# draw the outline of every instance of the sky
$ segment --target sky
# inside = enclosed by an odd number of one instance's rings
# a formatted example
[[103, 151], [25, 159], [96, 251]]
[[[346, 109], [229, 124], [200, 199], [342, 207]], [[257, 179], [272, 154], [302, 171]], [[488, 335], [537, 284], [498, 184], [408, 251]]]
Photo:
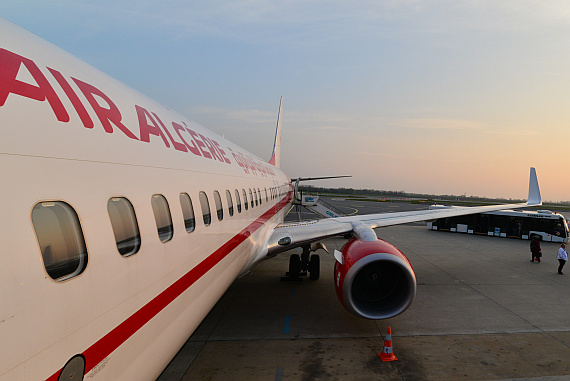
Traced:
[[544, 201], [570, 201], [570, 181], [567, 152], [570, 133], [570, 5], [567, 1], [547, 0], [462, 1], [458, 0], [292, 1], [93, 0], [1, 0], [0, 16], [55, 44], [115, 78], [210, 129], [266, 160], [271, 156], [280, 97], [283, 96], [283, 130], [281, 166], [290, 177], [349, 175], [353, 178], [312, 182], [319, 186], [379, 189], [422, 193], [513, 198], [527, 198], [529, 167], [536, 167]]

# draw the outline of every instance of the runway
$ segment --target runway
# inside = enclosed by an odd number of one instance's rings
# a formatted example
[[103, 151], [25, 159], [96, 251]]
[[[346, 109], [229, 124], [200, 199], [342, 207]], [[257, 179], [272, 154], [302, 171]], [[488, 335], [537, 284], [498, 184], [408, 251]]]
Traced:
[[[540, 264], [530, 263], [529, 242], [522, 240], [431, 231], [423, 223], [377, 229], [378, 236], [397, 246], [407, 255], [415, 270], [418, 284], [416, 299], [408, 310], [395, 318], [377, 321], [363, 320], [348, 313], [337, 300], [332, 279], [334, 258], [321, 251], [321, 277], [318, 281], [280, 282], [288, 267], [289, 253], [284, 253], [263, 263], [251, 274], [235, 282], [159, 378], [160, 381], [199, 380], [530, 380], [570, 380], [570, 275], [558, 275], [556, 255], [559, 244], [542, 242], [543, 259]], [[326, 201], [340, 208], [356, 208], [361, 213], [426, 209], [426, 205], [353, 201], [333, 198]], [[384, 364], [378, 358], [388, 326], [392, 329], [393, 350], [399, 361]], [[331, 252], [342, 247], [344, 239], [334, 238], [323, 241]]]

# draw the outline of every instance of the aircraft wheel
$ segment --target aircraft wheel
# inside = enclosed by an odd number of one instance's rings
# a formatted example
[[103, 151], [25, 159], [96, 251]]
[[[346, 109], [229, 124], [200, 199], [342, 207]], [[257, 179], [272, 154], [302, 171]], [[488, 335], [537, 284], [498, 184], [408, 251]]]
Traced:
[[298, 278], [301, 270], [301, 263], [300, 256], [297, 254], [292, 254], [290, 257], [289, 267], [289, 271], [288, 276], [291, 278]]
[[315, 280], [319, 279], [320, 273], [320, 256], [315, 254], [310, 257], [309, 269], [310, 275], [310, 280]]

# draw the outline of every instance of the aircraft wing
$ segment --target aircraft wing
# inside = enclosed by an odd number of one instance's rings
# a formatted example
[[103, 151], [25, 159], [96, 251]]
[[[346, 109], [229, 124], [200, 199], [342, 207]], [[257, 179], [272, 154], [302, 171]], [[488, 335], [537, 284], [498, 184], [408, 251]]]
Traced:
[[430, 210], [362, 215], [341, 217], [294, 223], [284, 223], [277, 226], [268, 242], [267, 251], [267, 256], [273, 256], [281, 252], [332, 236], [350, 233], [358, 229], [363, 229], [377, 228], [414, 222], [426, 221], [463, 215], [474, 214], [509, 209], [514, 209], [532, 206], [537, 206], [542, 204], [535, 168], [531, 168], [530, 173], [528, 199], [526, 203], [491, 205], [472, 207], [455, 207]]

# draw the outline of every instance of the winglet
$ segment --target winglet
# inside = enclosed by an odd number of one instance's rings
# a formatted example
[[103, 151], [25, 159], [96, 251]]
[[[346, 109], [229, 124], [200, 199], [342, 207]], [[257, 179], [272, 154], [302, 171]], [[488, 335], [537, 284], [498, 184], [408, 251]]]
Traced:
[[281, 115], [282, 109], [283, 97], [281, 97], [278, 115], [276, 131], [273, 152], [268, 164], [271, 164], [280, 169], [280, 164], [281, 142]]
[[542, 205], [541, 195], [539, 187], [535, 168], [531, 166], [530, 170], [529, 189], [528, 196], [527, 205], [531, 206], [532, 205]]

